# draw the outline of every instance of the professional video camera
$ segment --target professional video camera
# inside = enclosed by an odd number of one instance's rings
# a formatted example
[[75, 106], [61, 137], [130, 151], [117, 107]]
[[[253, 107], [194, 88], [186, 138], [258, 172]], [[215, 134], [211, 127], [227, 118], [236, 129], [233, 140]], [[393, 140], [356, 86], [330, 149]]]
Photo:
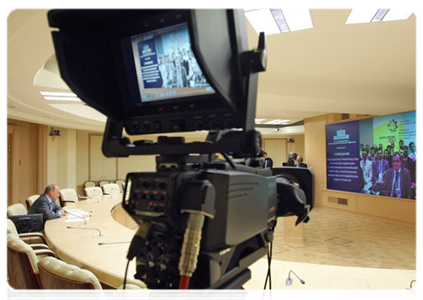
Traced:
[[[260, 34], [257, 50], [248, 50], [244, 12], [237, 10], [52, 10], [48, 14], [50, 26], [59, 29], [52, 33], [61, 75], [69, 86], [82, 100], [108, 117], [102, 148], [106, 157], [126, 157], [130, 155], [156, 154], [157, 172], [128, 173], [122, 205], [139, 226], [128, 252], [128, 259], [137, 258], [136, 276], [151, 288], [238, 288], [250, 278], [249, 265], [268, 253], [272, 240], [277, 217], [297, 215], [297, 223], [308, 221], [308, 214], [314, 205], [313, 175], [310, 170], [295, 168], [263, 169], [235, 163], [233, 159], [242, 160], [258, 160], [261, 152], [261, 136], [254, 128], [258, 74], [266, 68], [266, 48], [264, 34]], [[130, 135], [158, 134], [204, 130], [209, 131], [206, 141], [188, 143], [181, 137], [160, 136], [156, 142], [141, 139], [133, 141], [122, 134], [124, 129]], [[216, 153], [221, 153], [225, 159], [216, 160]]]

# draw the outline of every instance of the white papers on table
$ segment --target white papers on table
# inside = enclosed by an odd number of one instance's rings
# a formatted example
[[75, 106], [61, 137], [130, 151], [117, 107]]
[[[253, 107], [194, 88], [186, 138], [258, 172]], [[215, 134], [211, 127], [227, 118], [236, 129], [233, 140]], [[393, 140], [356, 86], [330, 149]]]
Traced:
[[69, 213], [65, 216], [68, 218], [64, 221], [67, 222], [81, 222], [85, 221], [83, 220], [84, 218], [87, 222], [89, 219], [89, 218], [83, 216], [85, 215], [89, 215], [89, 212], [84, 211], [80, 209], [67, 209], [65, 210]]
[[[85, 221], [81, 218], [70, 218], [69, 220], [69, 218], [64, 221], [66, 222], [83, 222]], [[90, 219], [88, 218], [83, 218], [87, 221]]]

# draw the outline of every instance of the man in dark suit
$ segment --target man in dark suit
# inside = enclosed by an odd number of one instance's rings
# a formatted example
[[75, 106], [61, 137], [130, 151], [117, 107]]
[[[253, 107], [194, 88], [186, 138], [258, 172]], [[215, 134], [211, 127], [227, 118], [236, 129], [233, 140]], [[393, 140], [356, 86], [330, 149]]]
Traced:
[[273, 160], [269, 157], [268, 156], [266, 152], [263, 152], [264, 163], [263, 166], [265, 168], [272, 168], [273, 166]]
[[31, 206], [27, 214], [33, 214], [42, 213], [44, 221], [52, 219], [60, 218], [66, 215], [64, 210], [58, 205], [54, 202], [59, 198], [60, 194], [60, 190], [58, 186], [53, 184], [49, 184], [45, 189], [44, 194], [40, 195], [40, 196]]
[[297, 158], [297, 162], [295, 166], [298, 167], [307, 168], [307, 164], [303, 163], [303, 159], [302, 156], [298, 156]]
[[401, 158], [399, 153], [395, 153], [392, 158], [393, 167], [387, 170], [383, 177], [383, 181], [377, 181], [374, 187], [374, 191], [380, 191], [380, 195], [387, 196], [402, 198], [411, 198], [411, 179], [409, 170], [401, 166]]

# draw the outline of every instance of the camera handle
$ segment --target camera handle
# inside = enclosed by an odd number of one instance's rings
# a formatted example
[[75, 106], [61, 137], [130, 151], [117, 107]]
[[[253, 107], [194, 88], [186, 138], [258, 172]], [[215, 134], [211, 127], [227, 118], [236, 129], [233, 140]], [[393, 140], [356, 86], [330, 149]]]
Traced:
[[253, 129], [246, 131], [229, 130], [215, 131], [210, 131], [206, 141], [202, 142], [185, 143], [183, 139], [176, 143], [174, 138], [159, 137], [163, 140], [156, 143], [148, 140], [132, 141], [128, 137], [123, 135], [123, 122], [119, 122], [109, 118], [107, 120], [102, 146], [102, 152], [107, 157], [127, 157], [131, 155], [150, 155], [154, 154], [169, 155], [184, 155], [192, 153], [206, 154], [223, 153], [230, 153], [237, 157], [256, 157], [260, 154], [262, 144], [260, 132]]

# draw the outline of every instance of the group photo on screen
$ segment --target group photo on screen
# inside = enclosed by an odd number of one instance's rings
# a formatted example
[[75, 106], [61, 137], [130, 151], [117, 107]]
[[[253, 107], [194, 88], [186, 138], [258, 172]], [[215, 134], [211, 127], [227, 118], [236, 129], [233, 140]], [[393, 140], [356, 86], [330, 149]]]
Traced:
[[356, 121], [327, 125], [326, 129], [327, 143], [327, 180], [329, 189], [400, 198], [416, 199], [416, 112], [408, 112], [399, 114], [384, 116]]

